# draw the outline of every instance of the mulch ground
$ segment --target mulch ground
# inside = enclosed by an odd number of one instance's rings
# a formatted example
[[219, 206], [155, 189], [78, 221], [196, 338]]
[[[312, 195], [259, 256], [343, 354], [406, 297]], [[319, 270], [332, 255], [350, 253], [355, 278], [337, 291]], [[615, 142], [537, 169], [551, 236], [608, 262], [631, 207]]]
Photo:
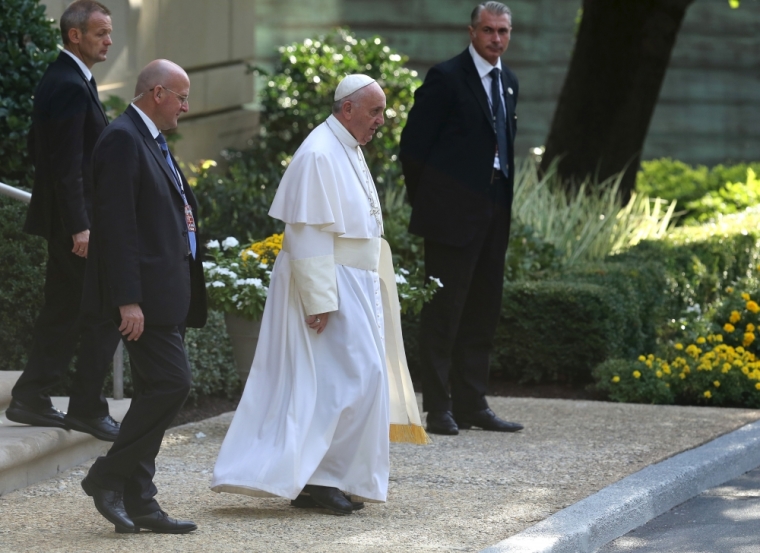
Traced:
[[[589, 400], [605, 400], [603, 394], [589, 389], [589, 384], [564, 384], [560, 383], [538, 384], [522, 384], [492, 376], [489, 385], [488, 395], [500, 397], [520, 397]], [[177, 426], [206, 419], [227, 412], [236, 410], [240, 395], [234, 398], [214, 397], [201, 397], [195, 403], [187, 402], [171, 426]], [[420, 383], [414, 382], [415, 390], [421, 390]]]

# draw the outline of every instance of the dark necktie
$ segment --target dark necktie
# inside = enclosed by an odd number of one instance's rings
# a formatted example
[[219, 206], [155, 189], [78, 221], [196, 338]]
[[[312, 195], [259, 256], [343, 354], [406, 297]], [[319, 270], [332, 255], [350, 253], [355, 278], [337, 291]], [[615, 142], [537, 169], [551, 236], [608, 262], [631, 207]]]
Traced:
[[509, 177], [509, 169], [507, 161], [507, 147], [506, 118], [505, 111], [502, 106], [500, 87], [500, 71], [497, 67], [490, 72], [491, 80], [491, 87], [492, 111], [497, 141], [497, 145], [500, 167], [505, 177]]
[[94, 76], [91, 76], [90, 81], [89, 81], [92, 86], [96, 89], [97, 89], [97, 85]]
[[188, 230], [188, 238], [192, 256], [195, 258], [196, 254], [196, 246], [195, 225], [192, 216], [192, 211], [187, 200], [178, 172], [177, 172], [170, 154], [167, 143], [163, 134], [159, 132], [156, 141], [164, 155], [166, 161], [173, 176], [174, 183], [184, 202], [186, 223]]

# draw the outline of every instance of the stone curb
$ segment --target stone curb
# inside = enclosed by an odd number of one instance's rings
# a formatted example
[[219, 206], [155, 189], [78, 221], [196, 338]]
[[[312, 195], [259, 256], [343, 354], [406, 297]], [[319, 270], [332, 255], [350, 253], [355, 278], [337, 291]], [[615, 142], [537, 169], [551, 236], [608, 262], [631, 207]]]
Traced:
[[0, 371], [0, 411], [5, 410], [9, 405], [12, 399], [11, 392], [13, 387], [18, 379], [21, 375], [23, 371]]
[[481, 551], [481, 553], [590, 553], [704, 491], [760, 466], [760, 421], [747, 425], [698, 447], [641, 470], [583, 500], [560, 511], [541, 522], [511, 537]]
[[[0, 419], [0, 496], [52, 477], [59, 473], [89, 460], [107, 451], [112, 444], [97, 439], [84, 433], [54, 428], [33, 427], [14, 423], [7, 420], [3, 413]], [[129, 408], [130, 399], [109, 401], [110, 414], [117, 420], [121, 420]], [[65, 411], [68, 404], [68, 398], [52, 398], [55, 407]]]

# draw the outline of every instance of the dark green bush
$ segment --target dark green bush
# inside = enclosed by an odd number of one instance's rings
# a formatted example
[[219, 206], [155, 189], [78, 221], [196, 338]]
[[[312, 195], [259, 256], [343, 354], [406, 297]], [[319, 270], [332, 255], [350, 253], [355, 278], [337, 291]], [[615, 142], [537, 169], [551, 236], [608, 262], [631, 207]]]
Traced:
[[655, 372], [636, 360], [626, 359], [610, 359], [594, 368], [593, 375], [596, 382], [596, 389], [606, 393], [610, 400], [622, 402], [657, 404], [672, 404], [675, 400], [674, 394], [667, 382], [660, 377], [656, 376]]
[[415, 89], [421, 83], [414, 72], [404, 67], [407, 58], [390, 49], [379, 36], [359, 40], [345, 29], [339, 29], [328, 34], [280, 48], [280, 56], [273, 74], [252, 67], [266, 82], [260, 96], [261, 106], [260, 131], [250, 142], [252, 147], [248, 150], [222, 152], [229, 166], [224, 174], [202, 166], [194, 183], [200, 210], [200, 231], [205, 239], [221, 239], [227, 236], [258, 239], [281, 230], [281, 225], [266, 215], [280, 179], [293, 154], [310, 131], [328, 117], [331, 111], [333, 93], [338, 83], [348, 73], [365, 73], [377, 79], [387, 97], [385, 124], [365, 148], [367, 161], [382, 198], [389, 189], [397, 194], [403, 187], [400, 165], [397, 160], [399, 139]]
[[33, 92], [48, 65], [57, 57], [57, 45], [60, 35], [50, 20], [45, 17], [45, 7], [36, 0], [4, 0], [0, 12], [0, 94], [0, 158], [2, 162], [0, 169], [0, 180], [9, 185], [31, 187], [32, 177], [32, 167], [29, 161], [26, 146], [26, 139], [31, 123]]
[[22, 229], [27, 209], [27, 205], [19, 201], [0, 195], [0, 265], [0, 344], [0, 370], [23, 370], [31, 343], [32, 330], [38, 313], [44, 301], [43, 293], [45, 266], [47, 255], [46, 244], [43, 239], [23, 233]]

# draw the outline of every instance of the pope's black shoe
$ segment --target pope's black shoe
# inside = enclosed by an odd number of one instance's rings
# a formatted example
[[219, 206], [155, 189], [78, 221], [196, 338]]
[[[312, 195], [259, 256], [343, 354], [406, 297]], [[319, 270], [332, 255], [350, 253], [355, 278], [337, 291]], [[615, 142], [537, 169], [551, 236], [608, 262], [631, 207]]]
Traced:
[[457, 413], [454, 417], [459, 428], [464, 429], [469, 429], [475, 426], [489, 431], [506, 432], [514, 432], [524, 429], [523, 425], [517, 423], [505, 421], [497, 417], [489, 407], [483, 410], [464, 414]]
[[330, 487], [311, 485], [304, 486], [304, 492], [308, 493], [313, 501], [319, 506], [328, 510], [332, 513], [338, 515], [350, 515], [354, 510], [352, 504], [341, 491], [334, 487]]
[[91, 480], [88, 476], [82, 480], [81, 485], [86, 494], [93, 498], [95, 506], [99, 513], [116, 526], [116, 532], [123, 533], [133, 533], [138, 531], [133, 522], [127, 514], [123, 502], [123, 493], [105, 489], [100, 487]]
[[5, 412], [7, 419], [17, 423], [43, 427], [67, 428], [64, 420], [65, 414], [51, 406], [44, 408], [35, 408], [13, 398], [10, 405]]
[[459, 431], [458, 425], [450, 411], [429, 411], [427, 417], [427, 432], [435, 434], [448, 435], [458, 435]]
[[[188, 520], [178, 520], [171, 517], [164, 511], [160, 510], [144, 516], [132, 517], [135, 528], [134, 532], [138, 532], [142, 529], [150, 530], [155, 533], [174, 534], [183, 534], [188, 533], [197, 529], [197, 525], [193, 522]], [[116, 528], [117, 533], [128, 533], [127, 531]]]
[[70, 414], [65, 414], [64, 421], [69, 429], [89, 434], [100, 440], [114, 442], [118, 436], [120, 428], [120, 424], [109, 415], [102, 417], [85, 418], [81, 417], [77, 417]]
[[[298, 508], [320, 508], [320, 506], [313, 500], [311, 496], [302, 493], [295, 499], [290, 502], [291, 506]], [[354, 511], [363, 509], [366, 505], [362, 502], [352, 501], [348, 495], [344, 494], [345, 497], [351, 502], [352, 508]]]

